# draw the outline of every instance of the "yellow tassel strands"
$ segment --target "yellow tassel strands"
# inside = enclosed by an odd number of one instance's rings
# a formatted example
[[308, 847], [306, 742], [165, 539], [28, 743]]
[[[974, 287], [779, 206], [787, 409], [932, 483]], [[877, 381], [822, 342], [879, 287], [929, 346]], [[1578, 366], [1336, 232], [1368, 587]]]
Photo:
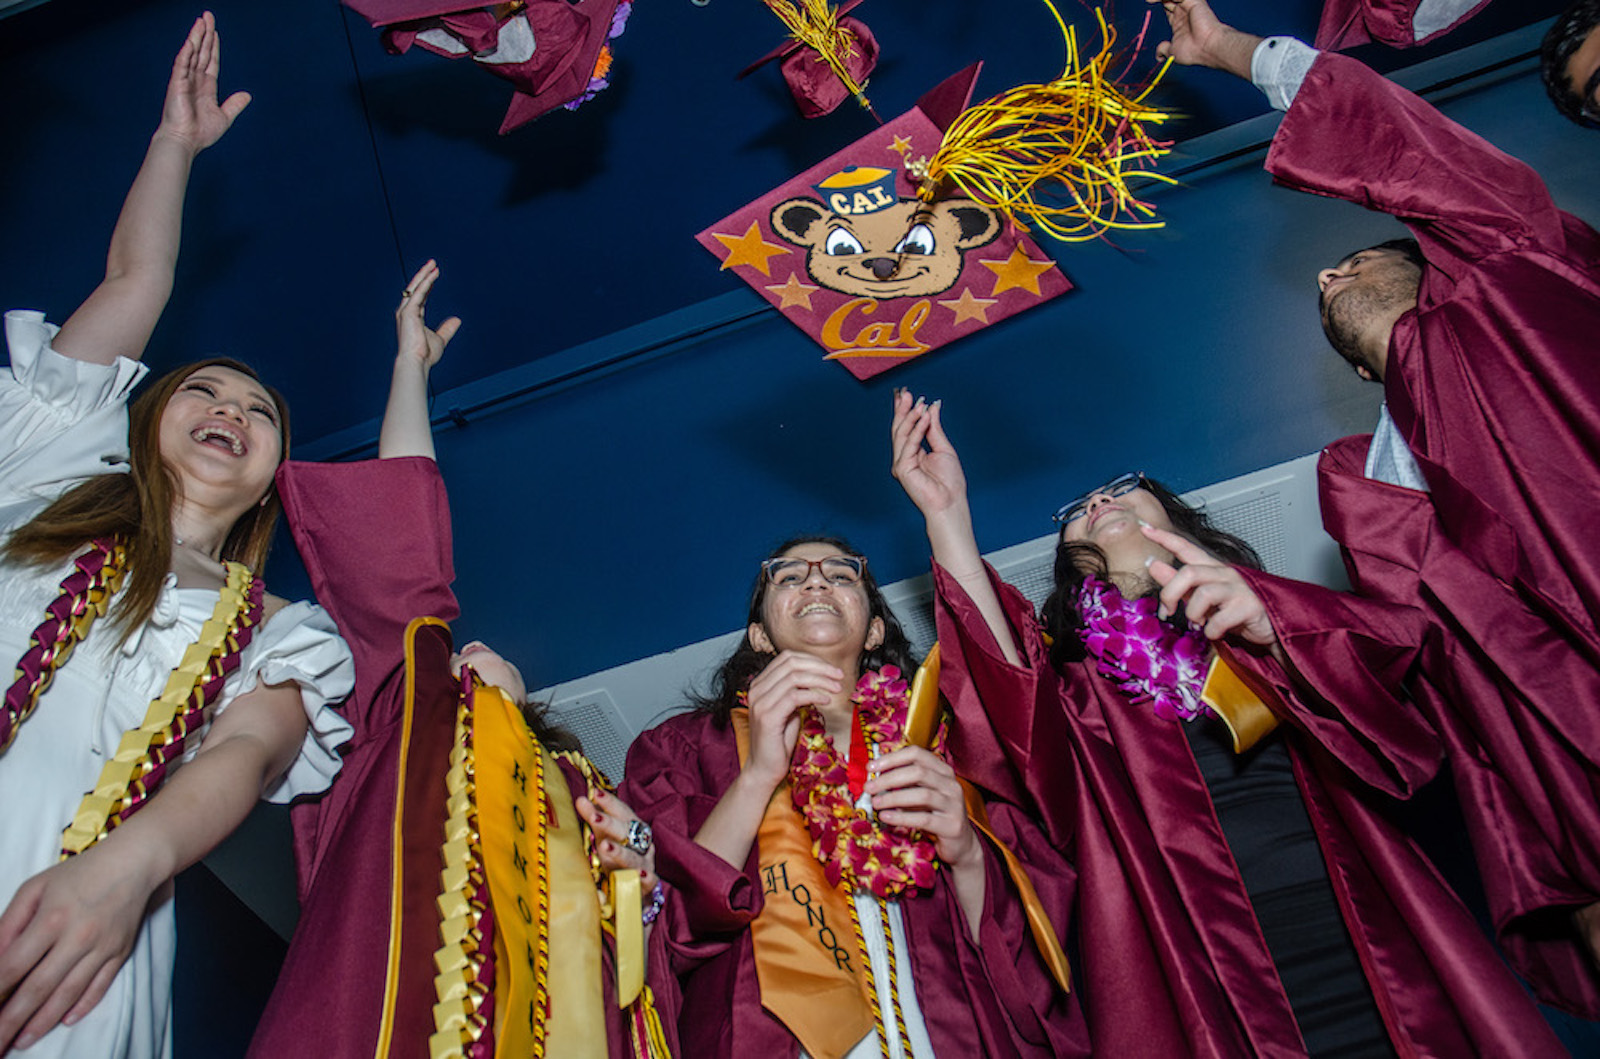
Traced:
[[1067, 25], [1050, 0], [1044, 0], [1064, 34], [1068, 55], [1062, 74], [1048, 83], [1020, 86], [964, 111], [949, 128], [934, 156], [908, 164], [923, 202], [933, 202], [947, 185], [1003, 211], [1017, 223], [1031, 224], [1062, 241], [1087, 241], [1113, 229], [1134, 230], [1160, 227], [1152, 206], [1136, 198], [1128, 183], [1138, 177], [1167, 185], [1175, 182], [1147, 167], [1170, 150], [1170, 143], [1153, 140], [1145, 126], [1163, 123], [1170, 115], [1144, 102], [1171, 63], [1165, 64], [1136, 95], [1126, 95], [1110, 75], [1115, 37], [1102, 12], [1095, 11], [1104, 43], [1099, 54], [1086, 62], [1081, 60], [1075, 30]]
[[826, 63], [840, 82], [864, 109], [872, 114], [872, 107], [865, 93], [865, 82], [857, 83], [848, 70], [847, 61], [854, 56], [856, 41], [839, 23], [838, 11], [826, 0], [762, 0], [766, 5], [784, 24], [793, 40], [818, 54], [820, 60]]

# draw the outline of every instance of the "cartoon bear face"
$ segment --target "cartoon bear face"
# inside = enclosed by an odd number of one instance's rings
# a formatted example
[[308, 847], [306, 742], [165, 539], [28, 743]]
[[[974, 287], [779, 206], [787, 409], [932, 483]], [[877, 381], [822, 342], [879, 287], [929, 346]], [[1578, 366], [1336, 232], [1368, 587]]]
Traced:
[[848, 215], [839, 214], [813, 198], [801, 197], [780, 202], [770, 213], [771, 229], [784, 240], [807, 249], [807, 273], [819, 285], [848, 295], [882, 300], [939, 294], [953, 287], [962, 272], [965, 251], [991, 242], [1001, 231], [997, 211], [970, 198], [948, 199], [929, 206], [914, 198], [902, 198], [885, 208]]

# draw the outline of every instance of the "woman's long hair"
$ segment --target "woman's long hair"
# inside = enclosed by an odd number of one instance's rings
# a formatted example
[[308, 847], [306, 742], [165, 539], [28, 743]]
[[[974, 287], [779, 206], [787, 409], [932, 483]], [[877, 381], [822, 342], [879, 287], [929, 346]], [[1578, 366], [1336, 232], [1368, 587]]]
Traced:
[[[1052, 638], [1050, 661], [1059, 671], [1087, 656], [1078, 631], [1083, 621], [1078, 607], [1079, 589], [1090, 575], [1106, 581], [1109, 577], [1108, 562], [1101, 548], [1091, 542], [1066, 540], [1067, 527], [1063, 524], [1059, 535], [1054, 564], [1054, 588], [1041, 609], [1041, 619], [1047, 634]], [[1203, 511], [1185, 504], [1175, 493], [1156, 480], [1142, 477], [1140, 485], [1159, 500], [1174, 530], [1225, 562], [1253, 569], [1262, 569], [1262, 563], [1256, 551], [1242, 539], [1215, 526]]]
[[[71, 488], [13, 532], [0, 549], [0, 560], [27, 565], [52, 567], [76, 557], [93, 538], [121, 536], [127, 549], [128, 571], [124, 594], [112, 618], [120, 643], [151, 617], [172, 562], [174, 539], [170, 520], [180, 492], [179, 481], [160, 456], [160, 424], [170, 398], [190, 375], [207, 367], [224, 367], [238, 372], [261, 384], [276, 406], [282, 439], [281, 458], [287, 458], [290, 440], [289, 411], [283, 398], [248, 366], [233, 359], [217, 357], [182, 366], [160, 377], [129, 405], [130, 472], [97, 475]], [[265, 560], [281, 507], [275, 488], [269, 488], [263, 503], [253, 505], [232, 525], [219, 556], [258, 571]]]
[[[764, 603], [769, 586], [765, 573], [758, 569], [751, 592], [745, 632], [736, 650], [722, 665], [713, 680], [710, 695], [691, 694], [691, 703], [696, 710], [712, 714], [719, 726], [726, 725], [732, 709], [738, 705], [738, 696], [773, 659], [773, 654], [757, 650], [750, 642], [749, 625], [762, 623]], [[908, 638], [887, 604], [869, 565], [863, 568], [862, 585], [866, 591], [870, 618], [882, 618], [884, 627], [883, 642], [877, 647], [864, 651], [859, 662], [861, 672], [891, 664], [901, 669], [908, 679], [915, 672], [916, 664]], [[836, 549], [840, 555], [859, 555], [851, 544], [841, 538], [821, 535], [799, 535], [781, 543], [767, 557], [776, 558], [803, 544], [820, 543]]]

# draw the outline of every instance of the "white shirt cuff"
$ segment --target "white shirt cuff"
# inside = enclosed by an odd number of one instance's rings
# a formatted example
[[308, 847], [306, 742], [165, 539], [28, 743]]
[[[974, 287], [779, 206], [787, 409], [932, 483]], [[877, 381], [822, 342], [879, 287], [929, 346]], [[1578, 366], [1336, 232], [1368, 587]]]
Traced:
[[1251, 81], [1265, 93], [1271, 106], [1278, 111], [1287, 111], [1306, 75], [1318, 56], [1318, 51], [1292, 37], [1278, 36], [1264, 39], [1253, 52], [1251, 64]]

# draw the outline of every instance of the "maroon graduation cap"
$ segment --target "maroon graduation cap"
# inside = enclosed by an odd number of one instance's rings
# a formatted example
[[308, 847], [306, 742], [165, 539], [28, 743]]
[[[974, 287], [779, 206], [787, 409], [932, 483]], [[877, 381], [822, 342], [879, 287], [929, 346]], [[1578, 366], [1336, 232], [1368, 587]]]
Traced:
[[625, 0], [528, 0], [490, 5], [467, 6], [448, 0], [343, 0], [383, 33], [383, 44], [391, 53], [404, 53], [414, 45], [449, 58], [471, 58], [482, 67], [511, 82], [516, 90], [499, 131], [503, 134], [560, 106], [574, 107], [605, 87], [610, 63], [609, 39], [621, 34], [630, 4]]
[[[803, 25], [799, 22], [812, 12], [787, 0], [764, 0], [788, 25], [793, 20], [791, 37], [737, 75], [742, 78], [771, 61], [779, 60], [781, 73], [802, 116], [809, 119], [829, 114], [853, 94], [870, 111], [863, 89], [877, 62], [879, 47], [869, 28], [856, 18], [844, 17], [863, 0], [849, 0], [828, 12], [829, 26]], [[815, 46], [800, 38], [815, 38], [830, 54], [826, 56]], [[838, 62], [850, 83], [846, 84], [831, 62]], [[851, 85], [857, 86], [861, 91], [852, 91]]]

